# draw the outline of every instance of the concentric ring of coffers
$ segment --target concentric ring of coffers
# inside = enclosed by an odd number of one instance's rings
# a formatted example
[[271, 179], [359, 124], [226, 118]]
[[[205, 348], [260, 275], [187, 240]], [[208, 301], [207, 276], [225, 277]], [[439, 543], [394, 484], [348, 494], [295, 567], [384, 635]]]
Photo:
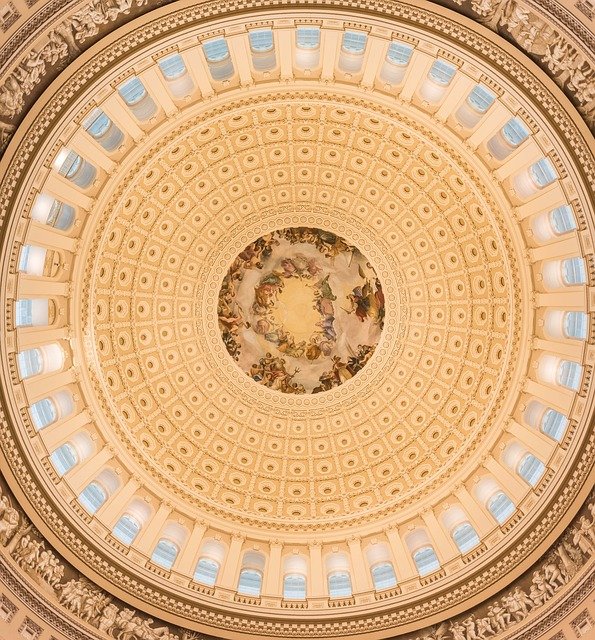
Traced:
[[[569, 470], [578, 457], [591, 402], [591, 328], [586, 296], [590, 279], [591, 215], [588, 207], [588, 189], [573, 166], [573, 158], [533, 105], [527, 104], [494, 70], [482, 76], [465, 52], [424, 40], [423, 33], [410, 25], [382, 32], [380, 24], [362, 24], [354, 17], [339, 27], [321, 19], [249, 25], [239, 34], [202, 26], [199, 39], [186, 38], [174, 54], [170, 48], [110, 79], [103, 90], [95, 89], [68, 131], [64, 128], [41, 153], [45, 166], [34, 171], [12, 203], [23, 217], [8, 236], [11, 262], [2, 284], [7, 302], [7, 323], [3, 348], [11, 367], [10, 391], [15, 433], [28, 450], [38, 483], [55, 488], [55, 504], [68, 522], [77, 521], [80, 539], [109, 550], [118, 566], [127, 567], [162, 588], [170, 581], [213, 606], [226, 599], [229, 618], [221, 626], [259, 633], [232, 614], [236, 602], [255, 611], [272, 608], [279, 632], [293, 614], [282, 603], [298, 601], [335, 612], [339, 603], [349, 612], [377, 597], [398, 602], [401, 593], [438, 593], [443, 577], [464, 578], [466, 562], [475, 568], [503, 547], [506, 533], [512, 542], [539, 516], [539, 496], [550, 495], [571, 476]], [[173, 492], [166, 501], [143, 469], [144, 454], [138, 454], [134, 473], [118, 460], [124, 454], [118, 442], [107, 441], [100, 425], [104, 408], [80, 388], [80, 363], [93, 361], [79, 335], [72, 337], [69, 327], [79, 303], [69, 298], [71, 273], [79, 268], [77, 260], [112, 175], [117, 179], [137, 148], [149, 146], [151, 132], [173, 130], [168, 121], [208, 96], [223, 105], [221, 94], [255, 82], [272, 85], [288, 78], [306, 84], [331, 79], [363, 106], [361, 88], [375, 89], [382, 104], [392, 100], [401, 112], [407, 108], [422, 123], [443, 122], [445, 138], [465, 140], [457, 149], [473, 153], [493, 195], [502, 186], [496, 205], [505, 205], [512, 236], [509, 254], [529, 263], [509, 275], [525, 293], [517, 313], [524, 319], [520, 336], [532, 347], [520, 361], [527, 369], [516, 381], [517, 392], [496, 439], [445, 498], [379, 532], [360, 527], [352, 537], [328, 532], [308, 542], [275, 533], [275, 543], [247, 527], [243, 536], [203, 518], [188, 517]], [[396, 623], [388, 610], [366, 623], [380, 629]], [[83, 549], [69, 530], [61, 528], [76, 551]], [[199, 619], [199, 610], [185, 611], [190, 621]], [[80, 554], [93, 567], [93, 550]], [[303, 633], [315, 635], [315, 629], [302, 621]], [[521, 564], [509, 547], [511, 564]], [[117, 566], [110, 577], [118, 583]]]

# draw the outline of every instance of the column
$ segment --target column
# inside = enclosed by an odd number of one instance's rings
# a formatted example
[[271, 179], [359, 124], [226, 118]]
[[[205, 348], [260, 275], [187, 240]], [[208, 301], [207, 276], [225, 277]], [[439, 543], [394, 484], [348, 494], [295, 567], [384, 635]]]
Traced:
[[428, 54], [417, 49], [414, 49], [409, 63], [400, 97], [406, 101], [411, 101], [412, 97], [420, 82], [424, 81], [435, 59]]
[[111, 446], [105, 446], [91, 458], [80, 463], [67, 473], [64, 477], [74, 493], [77, 495], [87, 486], [104, 466], [113, 456], [113, 450]]
[[366, 55], [363, 65], [363, 75], [360, 83], [363, 88], [372, 88], [378, 75], [379, 69], [385, 60], [388, 43], [387, 41], [376, 37], [369, 37]]
[[507, 158], [501, 166], [494, 171], [494, 174], [498, 180], [503, 180], [510, 176], [518, 173], [527, 168], [532, 164], [542, 158], [544, 154], [540, 147], [532, 140], [527, 140], [524, 145], [522, 154], [513, 154]]
[[507, 427], [507, 431], [513, 435], [526, 446], [529, 450], [534, 452], [543, 462], [547, 461], [552, 453], [556, 446], [556, 442], [541, 432], [538, 427], [532, 428], [512, 420]]
[[465, 101], [469, 93], [477, 83], [470, 77], [462, 73], [457, 73], [448, 88], [448, 92], [435, 115], [438, 120], [445, 122], [450, 115], [454, 113], [461, 103]]
[[236, 590], [237, 586], [238, 576], [240, 567], [241, 555], [245, 537], [239, 534], [233, 534], [228, 553], [224, 563], [219, 582], [219, 586], [232, 590]]
[[44, 191], [58, 200], [70, 204], [77, 206], [88, 211], [91, 207], [93, 202], [91, 198], [83, 193], [79, 188], [52, 169], [49, 174], [44, 185]]
[[123, 132], [129, 134], [137, 143], [145, 134], [127, 107], [115, 91], [100, 105], [102, 110], [106, 113]]
[[151, 96], [155, 101], [163, 109], [167, 116], [174, 115], [178, 110], [162, 80], [162, 75], [155, 67], [151, 67], [139, 74], [141, 80]]
[[191, 75], [203, 98], [207, 98], [213, 96], [215, 92], [211, 83], [211, 76], [208, 68], [208, 64], [201, 45], [184, 51], [184, 59], [189, 72]]
[[138, 479], [130, 478], [127, 483], [116, 492], [114, 496], [110, 496], [106, 502], [100, 508], [96, 513], [96, 517], [102, 522], [111, 530], [119, 518], [122, 512], [128, 504], [140, 486]]
[[489, 515], [485, 506], [480, 504], [469, 492], [463, 485], [455, 489], [455, 495], [459, 500], [471, 523], [475, 529], [481, 540], [494, 529], [494, 523], [493, 518]]
[[280, 28], [272, 30], [275, 37], [277, 57], [280, 63], [280, 78], [285, 81], [293, 79], [293, 61], [295, 29]]
[[72, 253], [76, 251], [78, 239], [66, 236], [62, 233], [58, 232], [52, 227], [38, 222], [35, 222], [29, 226], [27, 233], [27, 241], [33, 244], [37, 244], [67, 251]]
[[321, 75], [321, 79], [326, 82], [332, 81], [334, 77], [336, 62], [341, 47], [342, 31], [326, 28], [321, 28], [321, 41], [320, 45], [322, 66]]
[[253, 84], [253, 79], [252, 75], [251, 62], [252, 57], [248, 41], [248, 36], [245, 32], [227, 37], [227, 41], [233, 61], [235, 71], [238, 72], [241, 86], [248, 86]]
[[509, 497], [516, 506], [517, 506], [530, 489], [529, 485], [507, 467], [499, 462], [490, 455], [484, 463], [485, 468], [491, 472], [503, 490]]
[[586, 300], [585, 291], [581, 290], [573, 291], [562, 291], [564, 290], [548, 293], [538, 293], [536, 296], [536, 305], [539, 307], [586, 307]]
[[[45, 397], [53, 391], [62, 389], [75, 381], [74, 372], [70, 369], [65, 371], [60, 371], [39, 376], [24, 381], [25, 386], [28, 398], [40, 398]], [[24, 296], [26, 292], [19, 289], [19, 294]]]
[[88, 160], [97, 167], [102, 169], [108, 173], [114, 171], [117, 165], [108, 156], [104, 148], [89, 134], [84, 129], [79, 128], [69, 141], [69, 147], [77, 153]]
[[203, 537], [207, 529], [206, 522], [195, 522], [188, 541], [178, 556], [173, 566], [173, 570], [185, 575], [193, 575]]
[[316, 541], [309, 544], [310, 568], [310, 572], [307, 583], [308, 587], [308, 595], [311, 597], [322, 597], [327, 595], [325, 576], [322, 557], [322, 545]]
[[[539, 399], [546, 399], [550, 406], [561, 408], [563, 413], [567, 413], [573, 400], [573, 395], [569, 392], [551, 385], [546, 385], [534, 380], [528, 379], [525, 384], [525, 391]], [[534, 370], [532, 375], [537, 375]]]
[[65, 442], [67, 442], [71, 437], [85, 426], [90, 423], [90, 417], [86, 411], [82, 412], [69, 418], [63, 422], [50, 425], [39, 432], [39, 436], [46, 447], [48, 451], [52, 451]]
[[375, 589], [372, 584], [370, 572], [364, 559], [361, 544], [361, 538], [357, 537], [353, 537], [347, 540], [351, 558], [353, 587], [354, 593], [361, 593]]
[[147, 556], [150, 556], [159, 539], [159, 535], [172, 510], [172, 506], [168, 503], [161, 503], [156, 514], [150, 519], [146, 527], [142, 529], [132, 544], [137, 551]]
[[409, 552], [405, 546], [396, 528], [390, 528], [385, 531], [387, 538], [393, 554], [395, 570], [399, 583], [405, 581], [418, 575], [417, 569]]
[[528, 201], [518, 206], [515, 210], [520, 220], [537, 213], [554, 209], [556, 207], [566, 203], [566, 196], [559, 183], [555, 183], [544, 190], [539, 191]]
[[270, 596], [280, 596], [280, 583], [282, 571], [281, 562], [283, 546], [280, 542], [275, 541], [270, 544], [270, 549], [269, 558], [267, 563], [263, 594]]
[[62, 340], [69, 340], [69, 327], [63, 327], [56, 328], [46, 327], [37, 327], [33, 330], [18, 331], [18, 339], [19, 351], [46, 343]]
[[436, 552], [442, 564], [446, 563], [450, 560], [460, 555], [460, 552], [451, 536], [447, 534], [432, 510], [428, 510], [421, 513], [421, 516], [427, 526], [430, 539], [434, 542]]
[[483, 142], [491, 138], [502, 129], [507, 122], [514, 117], [506, 107], [497, 100], [485, 115], [475, 131], [468, 139], [468, 143], [474, 150]]
[[41, 279], [25, 277], [19, 277], [19, 283], [18, 287], [19, 295], [24, 297], [37, 295], [48, 296], [69, 296], [70, 282], [59, 282], [45, 278]]

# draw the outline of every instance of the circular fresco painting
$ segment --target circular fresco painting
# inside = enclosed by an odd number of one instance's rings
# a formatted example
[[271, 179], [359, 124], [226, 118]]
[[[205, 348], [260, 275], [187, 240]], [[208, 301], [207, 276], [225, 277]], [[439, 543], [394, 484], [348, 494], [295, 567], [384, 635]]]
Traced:
[[338, 386], [357, 374], [370, 359], [380, 338], [384, 316], [384, 298], [381, 284], [372, 266], [360, 251], [335, 234], [320, 229], [300, 227], [278, 230], [259, 238], [250, 244], [237, 256], [223, 280], [218, 300], [218, 314], [220, 331], [227, 350], [245, 373], [258, 383], [284, 393], [299, 394], [324, 392]]

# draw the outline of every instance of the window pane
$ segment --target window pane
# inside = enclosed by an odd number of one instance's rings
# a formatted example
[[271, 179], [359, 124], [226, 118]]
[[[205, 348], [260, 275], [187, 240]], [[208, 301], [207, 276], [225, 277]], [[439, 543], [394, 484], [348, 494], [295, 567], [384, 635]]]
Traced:
[[329, 575], [328, 580], [329, 595], [334, 598], [343, 597], [350, 597], [352, 594], [352, 590], [350, 576], [349, 572], [336, 572]]
[[18, 327], [23, 327], [32, 326], [33, 322], [32, 313], [32, 299], [24, 299], [22, 300], [17, 300], [15, 303], [15, 325]]
[[163, 75], [168, 80], [172, 80], [182, 76], [186, 73], [186, 67], [180, 54], [175, 54], [159, 60], [158, 64]]
[[471, 106], [481, 113], [485, 113], [493, 103], [495, 100], [495, 95], [486, 88], [481, 85], [477, 85], [470, 93], [467, 99]]
[[194, 580], [209, 586], [214, 586], [216, 581], [219, 569], [219, 564], [215, 561], [209, 558], [202, 558], [198, 561], [194, 575]]
[[249, 31], [249, 37], [250, 45], [253, 52], [265, 52], [273, 50], [273, 34], [271, 29], [265, 29], [267, 30]]
[[306, 580], [305, 576], [297, 574], [289, 574], [284, 577], [283, 588], [283, 597], [286, 599], [306, 599]]
[[260, 593], [262, 581], [262, 575], [259, 571], [252, 569], [243, 569], [240, 574], [237, 591], [242, 594], [258, 597]]
[[355, 54], [362, 54], [365, 50], [367, 39], [367, 35], [368, 34], [348, 31], [344, 33], [342, 41], [342, 47], [344, 51]]
[[43, 366], [43, 360], [41, 352], [39, 349], [30, 349], [19, 353], [17, 359], [21, 378], [27, 378], [41, 373]]
[[519, 118], [513, 118], [503, 127], [502, 134], [506, 141], [515, 147], [519, 145], [528, 137], [530, 132]]
[[557, 382], [562, 386], [575, 391], [579, 389], [582, 377], [582, 366], [575, 362], [563, 360], [559, 365], [557, 375]]
[[552, 164], [546, 157], [531, 165], [529, 169], [530, 176], [538, 187], [544, 187], [558, 178], [557, 174]]
[[562, 260], [562, 278], [567, 285], [582, 284], [586, 284], [586, 274], [584, 262], [582, 258], [575, 257], [573, 258]]
[[564, 314], [564, 333], [566, 337], [584, 340], [587, 338], [588, 328], [588, 315], [584, 312], [571, 311]]
[[382, 590], [394, 587], [397, 583], [395, 572], [393, 566], [390, 562], [383, 562], [372, 567], [371, 572], [374, 586], [376, 590]]
[[32, 404], [29, 408], [29, 410], [33, 423], [37, 430], [42, 429], [54, 422], [57, 418], [57, 411], [54, 402], [47, 397]]
[[413, 46], [402, 43], [394, 42], [390, 44], [387, 55], [387, 59], [394, 64], [400, 65], [402, 66], [407, 65], [410, 60], [413, 50]]
[[541, 461], [531, 454], [528, 454], [524, 456], [519, 465], [518, 470], [519, 475], [528, 482], [531, 486], [535, 486], [545, 471], [545, 466]]
[[318, 47], [320, 43], [320, 28], [297, 28], [297, 47], [304, 49], [314, 49]]
[[131, 544], [136, 537], [140, 529], [140, 525], [136, 519], [125, 513], [117, 522], [113, 530], [113, 535], [125, 544]]
[[84, 122], [84, 129], [88, 132], [95, 138], [100, 138], [107, 132], [111, 124], [111, 121], [105, 113], [99, 109], [94, 109]]
[[229, 56], [229, 50], [226, 42], [224, 38], [219, 38], [217, 39], [208, 41], [203, 44], [203, 51], [208, 62], [221, 62]]
[[75, 211], [73, 207], [58, 201], [54, 201], [47, 219], [46, 225], [62, 230], [68, 230], [74, 221]]
[[462, 553], [465, 553], [480, 544], [480, 540], [473, 526], [469, 523], [463, 523], [455, 528], [452, 533], [452, 536], [457, 546]]
[[419, 550], [414, 554], [413, 558], [420, 575], [423, 576], [438, 570], [440, 568], [440, 564], [433, 548], [429, 546]]
[[69, 443], [65, 443], [57, 449], [51, 454], [50, 459], [57, 473], [61, 476], [68, 472], [72, 468], [78, 463], [78, 457], [73, 447]]
[[446, 86], [451, 82], [456, 72], [457, 68], [454, 66], [442, 60], [436, 60], [433, 64], [428, 74], [429, 78], [438, 84]]
[[499, 492], [491, 498], [488, 504], [488, 509], [497, 521], [502, 524], [514, 513], [515, 507], [511, 500], [503, 492]]
[[118, 87], [118, 92], [127, 105], [131, 106], [141, 101], [147, 94], [144, 86], [140, 79], [134, 77], [125, 82]]
[[569, 205], [564, 205], [551, 211], [549, 215], [551, 226], [556, 234], [562, 234], [567, 233], [576, 229], [576, 223], [572, 209]]
[[65, 159], [60, 166], [59, 170], [59, 174], [67, 178], [72, 178], [76, 174], [82, 163], [82, 159], [79, 155], [72, 151], [69, 151]]
[[172, 566], [178, 554], [178, 549], [176, 545], [168, 540], [162, 539], [158, 543], [153, 552], [151, 559], [153, 562], [167, 569], [171, 569]]
[[82, 491], [78, 498], [78, 499], [81, 504], [90, 514], [94, 514], [103, 504], [107, 500], [107, 495], [104, 489], [97, 482], [92, 482]]
[[549, 408], [544, 414], [542, 421], [541, 430], [547, 435], [557, 441], [561, 440], [565, 432], [568, 422], [567, 417], [557, 411]]

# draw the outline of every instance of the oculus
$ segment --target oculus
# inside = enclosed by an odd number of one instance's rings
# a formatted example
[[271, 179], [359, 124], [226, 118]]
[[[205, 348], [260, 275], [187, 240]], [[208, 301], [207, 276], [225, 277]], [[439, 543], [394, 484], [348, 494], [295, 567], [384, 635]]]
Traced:
[[245, 373], [258, 383], [283, 393], [300, 394], [324, 392], [342, 384], [356, 375], [372, 357], [382, 332], [385, 309], [382, 285], [373, 267], [359, 249], [332, 232], [316, 228], [294, 227], [272, 232], [259, 238], [247, 246], [234, 260], [223, 280], [218, 299], [218, 316], [220, 332], [227, 351]]

